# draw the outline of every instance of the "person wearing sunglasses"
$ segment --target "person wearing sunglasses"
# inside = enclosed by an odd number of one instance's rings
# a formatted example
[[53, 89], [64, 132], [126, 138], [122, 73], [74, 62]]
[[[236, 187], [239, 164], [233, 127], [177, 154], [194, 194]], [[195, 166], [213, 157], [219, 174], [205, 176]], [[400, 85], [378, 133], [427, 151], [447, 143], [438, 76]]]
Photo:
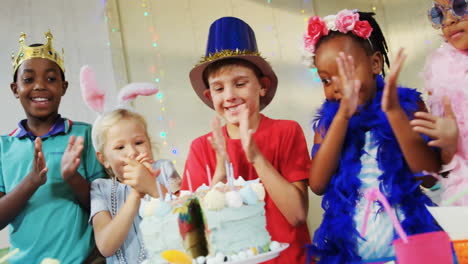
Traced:
[[445, 43], [430, 55], [424, 69], [425, 89], [428, 93], [428, 105], [432, 114], [419, 112], [415, 113], [415, 118], [411, 123], [415, 131], [425, 134], [432, 138], [428, 145], [440, 148], [443, 164], [442, 173], [443, 177], [439, 177], [442, 190], [441, 201], [455, 201], [454, 205], [468, 205], [468, 13], [466, 0], [434, 0], [433, 6], [429, 9], [428, 14], [429, 19], [435, 29], [441, 29]]

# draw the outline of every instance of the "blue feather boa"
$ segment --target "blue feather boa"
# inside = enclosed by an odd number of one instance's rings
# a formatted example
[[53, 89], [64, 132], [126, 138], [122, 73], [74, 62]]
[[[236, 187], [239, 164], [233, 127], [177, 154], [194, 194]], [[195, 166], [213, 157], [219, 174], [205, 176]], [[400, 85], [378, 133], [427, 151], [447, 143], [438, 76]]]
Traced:
[[[381, 192], [384, 193], [392, 206], [399, 205], [405, 216], [402, 226], [409, 235], [440, 230], [425, 206], [433, 204], [419, 187], [420, 182], [416, 181], [406, 162], [393, 132], [385, 114], [381, 109], [381, 100], [384, 84], [383, 79], [378, 75], [377, 82], [377, 94], [371, 102], [359, 108], [356, 114], [350, 119], [337, 171], [332, 177], [322, 201], [322, 206], [325, 211], [322, 223], [315, 233], [312, 245], [308, 246], [308, 255], [320, 259], [319, 263], [333, 264], [356, 263], [361, 263], [362, 259], [357, 253], [357, 239], [359, 234], [354, 223], [355, 206], [360, 198], [358, 191], [361, 186], [361, 180], [357, 177], [362, 168], [360, 160], [365, 142], [365, 132], [370, 130], [378, 146], [377, 158], [379, 162], [378, 166], [383, 173], [379, 178]], [[314, 131], [327, 131], [330, 126], [339, 107], [339, 103], [326, 100], [322, 106], [313, 122]], [[418, 104], [421, 100], [420, 93], [413, 89], [399, 87], [398, 91], [400, 103], [406, 114], [411, 118], [413, 113], [418, 110]], [[315, 145], [312, 151], [314, 155], [320, 145]]]

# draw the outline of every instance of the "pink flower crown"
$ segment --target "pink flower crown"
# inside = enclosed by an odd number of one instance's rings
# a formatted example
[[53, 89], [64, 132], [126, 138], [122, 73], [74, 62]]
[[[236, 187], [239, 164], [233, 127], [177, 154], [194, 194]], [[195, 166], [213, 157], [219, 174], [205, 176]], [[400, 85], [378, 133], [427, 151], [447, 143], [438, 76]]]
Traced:
[[329, 15], [323, 18], [323, 20], [318, 16], [313, 16], [309, 19], [307, 31], [304, 36], [304, 44], [305, 50], [309, 52], [313, 55], [315, 54], [315, 47], [320, 38], [329, 34], [329, 31], [338, 31], [345, 34], [349, 32], [364, 39], [368, 39], [372, 33], [373, 29], [368, 21], [359, 21], [359, 13], [355, 10], [343, 9], [335, 15]]

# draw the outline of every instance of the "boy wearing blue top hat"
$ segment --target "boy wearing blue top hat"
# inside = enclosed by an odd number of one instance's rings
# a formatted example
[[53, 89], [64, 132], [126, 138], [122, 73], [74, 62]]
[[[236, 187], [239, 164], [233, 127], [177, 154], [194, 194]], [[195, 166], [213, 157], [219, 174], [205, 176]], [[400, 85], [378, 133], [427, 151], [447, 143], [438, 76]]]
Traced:
[[212, 184], [226, 180], [225, 163], [227, 161], [233, 164], [235, 178], [240, 174], [246, 181], [260, 178], [266, 190], [265, 209], [268, 230], [273, 240], [290, 244], [289, 248], [282, 252], [279, 257], [266, 263], [306, 263], [304, 246], [311, 240], [306, 223], [308, 204], [307, 183], [310, 160], [304, 135], [298, 123], [294, 121], [271, 119], [259, 113], [273, 100], [278, 81], [270, 65], [258, 52], [254, 32], [244, 21], [233, 17], [224, 17], [215, 21], [210, 28], [207, 51], [203, 60], [189, 73], [193, 88], [203, 102], [218, 113], [227, 124], [221, 128], [218, 120], [213, 122], [214, 131], [198, 138], [192, 142], [186, 163], [181, 189], [189, 189], [188, 174], [191, 175], [192, 188], [196, 189], [203, 184], [208, 184], [208, 174], [213, 175]]
[[73, 263], [82, 263], [90, 253], [94, 246], [91, 227], [88, 223], [90, 200], [90, 181], [104, 176], [104, 170], [96, 158], [91, 141], [91, 125], [62, 118], [58, 113], [60, 102], [68, 87], [68, 83], [65, 79], [63, 59], [52, 47], [52, 34], [48, 31], [46, 34], [47, 44], [24, 45], [26, 34], [21, 34], [19, 55], [13, 57], [13, 80], [11, 90], [23, 107], [27, 118], [21, 121], [12, 133], [0, 137], [0, 230], [8, 225], [11, 249], [19, 249], [19, 253], [15, 254], [8, 260], [10, 264], [19, 263], [39, 263], [46, 258], [58, 259], [62, 264]]

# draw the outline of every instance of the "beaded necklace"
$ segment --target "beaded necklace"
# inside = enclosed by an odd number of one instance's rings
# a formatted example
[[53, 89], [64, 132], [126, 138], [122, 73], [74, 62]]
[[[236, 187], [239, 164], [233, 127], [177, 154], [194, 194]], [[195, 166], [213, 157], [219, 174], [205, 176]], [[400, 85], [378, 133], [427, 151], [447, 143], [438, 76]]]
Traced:
[[[115, 175], [112, 179], [111, 194], [111, 210], [112, 218], [114, 218], [117, 212], [117, 200], [116, 196], [117, 188], [117, 183]], [[146, 255], [144, 247], [144, 243], [138, 239], [140, 243], [140, 249], [137, 263], [141, 263], [146, 259]], [[116, 252], [116, 257], [119, 264], [127, 264], [127, 262], [125, 258], [121, 246]]]

